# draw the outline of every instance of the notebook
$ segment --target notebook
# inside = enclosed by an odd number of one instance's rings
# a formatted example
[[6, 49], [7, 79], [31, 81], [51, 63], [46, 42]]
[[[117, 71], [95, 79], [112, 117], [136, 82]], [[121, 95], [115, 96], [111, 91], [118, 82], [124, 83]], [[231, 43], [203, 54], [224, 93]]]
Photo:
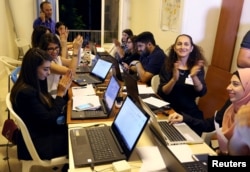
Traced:
[[109, 83], [107, 88], [104, 94], [103, 98], [100, 99], [101, 109], [102, 110], [91, 110], [77, 111], [73, 111], [72, 109], [71, 118], [72, 119], [83, 119], [102, 118], [108, 118], [110, 115], [112, 111], [112, 109], [115, 103], [116, 98], [120, 90], [120, 85], [117, 79], [113, 76], [112, 76]]
[[199, 161], [181, 162], [170, 149], [156, 138], [156, 144], [160, 152], [164, 162], [166, 166], [166, 170], [170, 172], [207, 172], [208, 170], [206, 165]]
[[[128, 95], [129, 95], [133, 98], [137, 100], [134, 100], [139, 102], [138, 96], [139, 96], [143, 99], [145, 98], [154, 97], [158, 99], [160, 98], [155, 94], [154, 93], [144, 94], [139, 94], [138, 86], [137, 84], [137, 80], [133, 79], [135, 78], [127, 72], [123, 72], [123, 79], [125, 83], [127, 94]], [[147, 104], [150, 108], [152, 110], [157, 110], [160, 108], [155, 106], [154, 106], [148, 103]], [[170, 107], [165, 107], [168, 108]]]
[[112, 66], [112, 63], [102, 59], [98, 59], [97, 61], [91, 70], [91, 72], [89, 73], [82, 73], [76, 74], [76, 78], [73, 80], [76, 82], [86, 82], [88, 84], [96, 84], [103, 83]]
[[116, 58], [113, 57], [106, 52], [107, 53], [99, 53], [98, 51], [98, 55], [101, 56], [99, 57], [105, 60], [109, 61], [113, 64], [112, 69], [113, 70], [115, 71], [112, 71], [113, 75], [117, 77], [118, 80], [123, 81], [122, 75], [120, 69], [119, 63]]
[[155, 134], [155, 135], [159, 137], [159, 138], [166, 146], [169, 145], [188, 144], [197, 144], [202, 143], [205, 141], [198, 135], [185, 123], [184, 122], [170, 125], [167, 120], [163, 121], [158, 121], [156, 116], [144, 101], [139, 97], [139, 100], [142, 107], [150, 116], [150, 120], [149, 125], [151, 129]]
[[[125, 99], [123, 104], [118, 113], [111, 126], [88, 127], [82, 128], [75, 128], [70, 131], [70, 137], [72, 148], [73, 158], [75, 167], [89, 166], [93, 165], [110, 163], [115, 161], [122, 160], [129, 160], [130, 156], [132, 153], [149, 119], [149, 115], [136, 104], [132, 100], [128, 95]], [[97, 143], [93, 140], [94, 136], [90, 135], [93, 131], [95, 132], [97, 131], [103, 133], [104, 138], [101, 136], [96, 137], [102, 140]], [[95, 147], [96, 145], [101, 147], [103, 142], [107, 146], [109, 151], [105, 152], [106, 147], [99, 148]], [[96, 155], [96, 153], [102, 153], [103, 156]]]

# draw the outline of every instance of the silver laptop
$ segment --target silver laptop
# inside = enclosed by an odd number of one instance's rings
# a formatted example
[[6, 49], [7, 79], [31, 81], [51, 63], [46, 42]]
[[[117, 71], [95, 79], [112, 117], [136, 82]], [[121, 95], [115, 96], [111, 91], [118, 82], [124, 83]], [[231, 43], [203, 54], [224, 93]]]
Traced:
[[158, 120], [156, 116], [148, 106], [147, 104], [143, 102], [143, 101], [139, 96], [139, 100], [142, 107], [150, 116], [149, 126], [156, 136], [158, 136], [161, 141], [167, 145], [189, 144], [197, 144], [202, 143], [205, 141], [199, 136], [185, 123], [184, 122], [175, 124], [169, 124], [167, 120], [158, 121]]
[[86, 84], [96, 84], [103, 83], [112, 66], [112, 63], [103, 59], [98, 59], [97, 61], [91, 70], [91, 72], [89, 73], [82, 73], [76, 74], [76, 78], [73, 80], [76, 82], [86, 82]]
[[71, 117], [71, 119], [88, 119], [103, 118], [107, 118], [111, 115], [112, 109], [115, 103], [116, 98], [119, 92], [121, 87], [117, 79], [113, 76], [112, 76], [109, 82], [107, 89], [104, 94], [103, 98], [100, 99], [101, 109], [99, 110], [90, 110], [76, 111], [72, 110]]
[[166, 166], [166, 171], [169, 172], [207, 172], [208, 170], [208, 169], [207, 165], [205, 165], [200, 161], [199, 161], [181, 162], [170, 149], [159, 140], [157, 139], [159, 138], [154, 137], [155, 140], [156, 138], [156, 144], [159, 149], [160, 152], [164, 162]]
[[70, 137], [72, 148], [73, 158], [75, 167], [90, 166], [109, 163], [120, 160], [129, 160], [130, 156], [132, 153], [144, 129], [147, 124], [150, 117], [140, 106], [135, 104], [132, 99], [127, 96], [121, 108], [113, 122], [111, 126], [88, 127], [82, 128], [77, 128], [70, 130]]

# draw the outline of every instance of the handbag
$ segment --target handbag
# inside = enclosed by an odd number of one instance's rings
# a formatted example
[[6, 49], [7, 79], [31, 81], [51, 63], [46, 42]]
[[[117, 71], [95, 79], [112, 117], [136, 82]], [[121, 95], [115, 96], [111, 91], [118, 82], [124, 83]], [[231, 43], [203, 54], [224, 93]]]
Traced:
[[5, 120], [2, 130], [2, 134], [8, 141], [14, 143], [12, 144], [16, 144], [17, 134], [19, 129], [18, 128], [16, 124], [13, 119], [8, 118], [8, 119]]

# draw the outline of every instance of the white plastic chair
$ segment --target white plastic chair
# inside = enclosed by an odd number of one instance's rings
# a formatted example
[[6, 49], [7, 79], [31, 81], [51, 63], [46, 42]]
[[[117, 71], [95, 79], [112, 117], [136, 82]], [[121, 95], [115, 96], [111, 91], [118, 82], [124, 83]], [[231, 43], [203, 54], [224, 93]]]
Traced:
[[19, 54], [18, 55], [18, 59], [22, 59], [24, 55], [31, 47], [30, 43], [24, 38], [16, 38], [15, 40], [16, 46], [17, 44]]
[[0, 56], [0, 60], [4, 65], [8, 75], [10, 75], [12, 70], [16, 68], [16, 67], [21, 65], [22, 63], [22, 61], [18, 60], [15, 59], [10, 57], [4, 56]]
[[160, 79], [159, 75], [154, 75], [151, 80], [151, 86], [154, 92], [157, 94], [158, 87], [160, 83]]
[[68, 160], [66, 156], [63, 156], [51, 159], [52, 160], [41, 160], [34, 146], [28, 130], [25, 124], [21, 118], [16, 114], [12, 107], [12, 105], [10, 99], [10, 93], [8, 93], [6, 97], [6, 103], [7, 107], [13, 116], [18, 126], [21, 131], [24, 141], [29, 152], [32, 158], [32, 160], [20, 160], [22, 163], [22, 172], [29, 172], [32, 166], [39, 166], [48, 167], [52, 167], [68, 163]]

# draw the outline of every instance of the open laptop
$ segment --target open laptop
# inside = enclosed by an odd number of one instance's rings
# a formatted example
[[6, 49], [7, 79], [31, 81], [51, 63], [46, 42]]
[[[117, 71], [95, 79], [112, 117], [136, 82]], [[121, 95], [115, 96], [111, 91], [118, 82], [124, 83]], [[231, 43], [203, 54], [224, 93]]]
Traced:
[[[127, 94], [128, 95], [129, 95], [137, 101], [139, 102], [138, 96], [139, 96], [143, 99], [145, 98], [154, 97], [158, 99], [160, 98], [155, 94], [154, 93], [144, 94], [139, 94], [138, 86], [137, 84], [137, 80], [133, 79], [135, 78], [127, 72], [123, 72], [123, 79], [125, 83]], [[147, 104], [150, 108], [152, 110], [157, 110], [160, 108], [155, 106], [154, 105], [148, 104]], [[162, 107], [165, 108], [170, 108], [168, 107]]]
[[112, 66], [112, 63], [103, 59], [98, 59], [97, 61], [91, 70], [91, 72], [89, 73], [82, 73], [76, 74], [76, 78], [73, 80], [76, 82], [86, 82], [86, 84], [96, 84], [103, 83]]
[[199, 161], [181, 162], [171, 150], [165, 145], [156, 138], [153, 139], [156, 139], [156, 144], [160, 152], [164, 162], [166, 166], [166, 170], [169, 172], [206, 172], [208, 171], [208, 167], [201, 162]]
[[[82, 128], [75, 128], [70, 131], [70, 137], [72, 148], [72, 150], [75, 167], [90, 166], [100, 164], [110, 163], [115, 161], [122, 160], [129, 160], [130, 156], [132, 153], [149, 119], [149, 116], [140, 106], [133, 102], [131, 98], [128, 95], [125, 99], [123, 104], [118, 113], [111, 126], [88, 127]], [[100, 132], [103, 133], [96, 138], [91, 132]], [[96, 154], [101, 152], [102, 156], [96, 155]], [[106, 147], [109, 150], [106, 153]], [[96, 142], [92, 140], [97, 139]], [[100, 148], [96, 146], [102, 147]], [[104, 136], [104, 138], [101, 137]]]
[[185, 123], [184, 122], [170, 125], [167, 120], [158, 121], [156, 116], [144, 101], [139, 97], [140, 104], [145, 111], [150, 115], [150, 120], [149, 125], [151, 129], [155, 134], [166, 146], [169, 145], [188, 144], [197, 144], [202, 143], [205, 141], [198, 135]]
[[112, 76], [108, 85], [107, 89], [104, 94], [103, 98], [100, 99], [101, 109], [99, 110], [91, 110], [77, 111], [73, 111], [72, 109], [71, 118], [72, 119], [82, 119], [107, 118], [109, 117], [112, 111], [112, 109], [115, 103], [116, 98], [120, 90], [120, 85], [117, 79], [113, 76]]
[[109, 53], [105, 52], [107, 53], [99, 53], [98, 51], [98, 55], [101, 56], [99, 57], [105, 60], [109, 61], [113, 64], [112, 69], [113, 70], [115, 71], [112, 71], [113, 75], [114, 75], [116, 76], [118, 80], [123, 81], [122, 75], [120, 69], [119, 63], [116, 58], [112, 57]]

